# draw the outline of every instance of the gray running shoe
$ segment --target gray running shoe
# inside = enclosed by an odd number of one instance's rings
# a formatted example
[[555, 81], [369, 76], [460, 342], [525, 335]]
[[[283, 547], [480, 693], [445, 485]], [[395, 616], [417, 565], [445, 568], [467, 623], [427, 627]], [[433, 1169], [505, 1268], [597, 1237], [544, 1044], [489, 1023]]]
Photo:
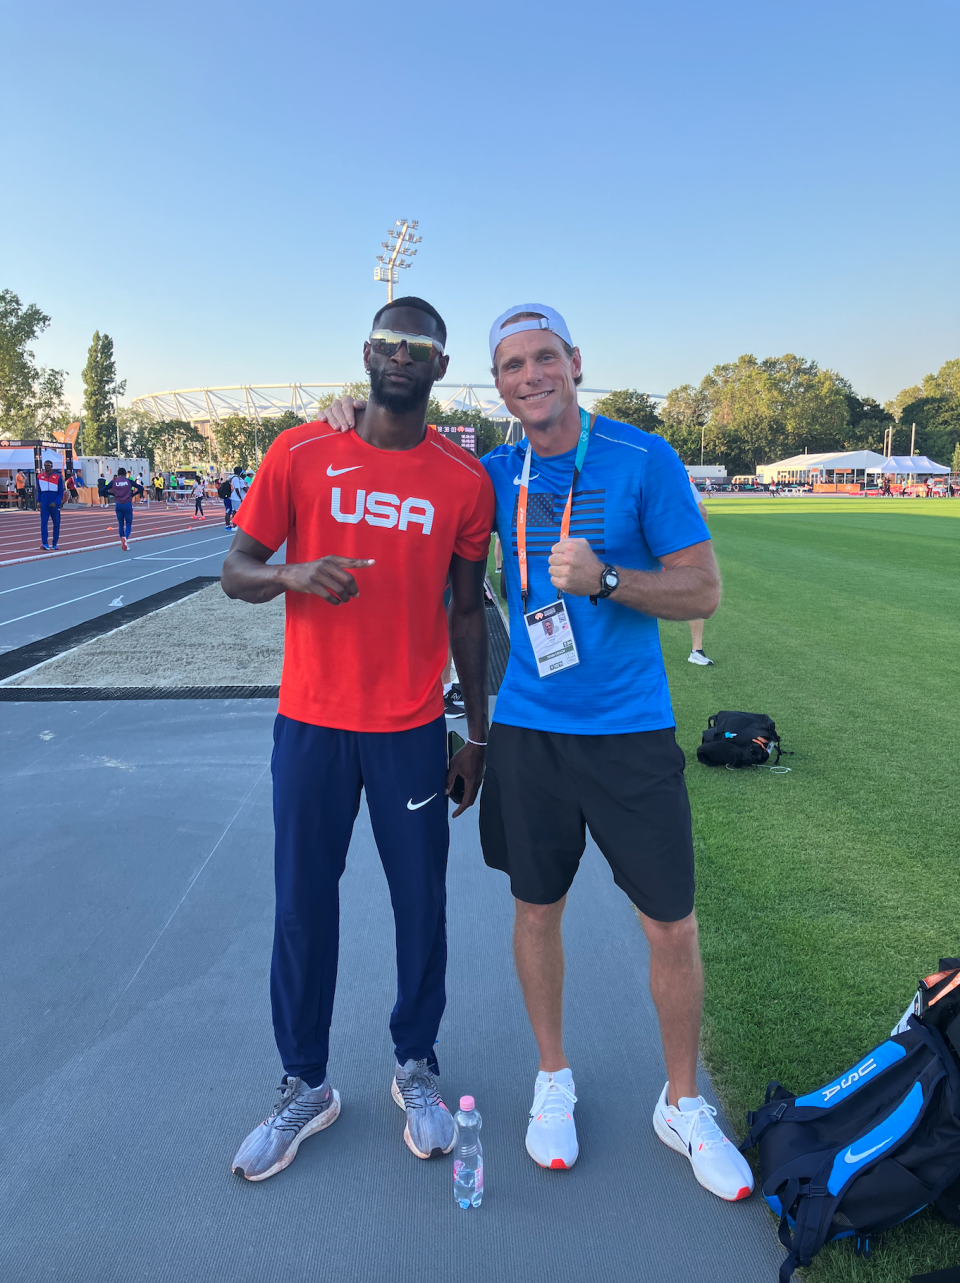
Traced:
[[405, 1143], [418, 1158], [427, 1159], [438, 1151], [446, 1155], [452, 1151], [457, 1137], [456, 1125], [439, 1093], [438, 1077], [429, 1069], [427, 1060], [414, 1061], [410, 1059], [402, 1066], [398, 1064], [391, 1091], [394, 1100], [406, 1112]]
[[284, 1076], [278, 1088], [279, 1098], [271, 1115], [249, 1134], [240, 1147], [233, 1161], [232, 1170], [252, 1181], [264, 1180], [287, 1167], [293, 1160], [302, 1141], [309, 1136], [326, 1128], [336, 1120], [340, 1111], [340, 1094], [325, 1080], [321, 1087], [312, 1090], [299, 1078]]

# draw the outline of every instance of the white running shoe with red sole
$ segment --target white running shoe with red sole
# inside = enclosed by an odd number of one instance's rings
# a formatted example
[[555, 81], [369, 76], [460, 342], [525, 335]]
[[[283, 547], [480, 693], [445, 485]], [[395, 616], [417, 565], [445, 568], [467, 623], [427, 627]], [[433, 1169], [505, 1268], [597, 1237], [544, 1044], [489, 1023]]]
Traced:
[[540, 1166], [548, 1169], [567, 1170], [575, 1164], [579, 1152], [574, 1113], [574, 1107], [577, 1100], [572, 1071], [568, 1068], [553, 1073], [539, 1072], [536, 1080], [534, 1098], [530, 1113], [525, 1143], [528, 1154]]
[[654, 1129], [663, 1143], [688, 1157], [697, 1181], [710, 1192], [727, 1201], [736, 1201], [750, 1196], [754, 1187], [753, 1174], [746, 1160], [724, 1134], [715, 1121], [716, 1110], [701, 1097], [681, 1099], [686, 1108], [670, 1106], [668, 1102], [668, 1085], [664, 1086], [653, 1115]]

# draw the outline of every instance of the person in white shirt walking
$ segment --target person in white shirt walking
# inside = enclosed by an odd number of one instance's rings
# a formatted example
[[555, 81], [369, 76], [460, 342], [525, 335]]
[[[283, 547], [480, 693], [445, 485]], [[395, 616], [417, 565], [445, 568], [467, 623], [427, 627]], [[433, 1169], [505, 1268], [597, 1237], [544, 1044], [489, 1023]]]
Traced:
[[[714, 661], [706, 656], [703, 649], [704, 618], [688, 621], [691, 634], [692, 649], [687, 662], [702, 666], [712, 666]], [[692, 475], [690, 475], [690, 482], [694, 495], [699, 506], [699, 512], [704, 521], [708, 521], [708, 513]]]
[[195, 512], [192, 520], [205, 520], [205, 515], [203, 509], [204, 487], [203, 481], [198, 479], [193, 486], [191, 492], [195, 502]]
[[231, 489], [231, 514], [234, 518], [239, 510], [248, 488], [248, 483], [239, 464], [234, 469], [233, 475], [230, 479]]

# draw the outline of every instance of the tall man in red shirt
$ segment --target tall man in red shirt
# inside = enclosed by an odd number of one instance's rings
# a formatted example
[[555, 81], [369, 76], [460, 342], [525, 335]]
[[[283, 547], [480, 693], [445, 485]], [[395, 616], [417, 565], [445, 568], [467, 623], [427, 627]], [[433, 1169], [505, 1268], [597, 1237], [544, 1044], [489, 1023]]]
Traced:
[[[459, 775], [466, 788], [457, 816], [476, 799], [482, 775], [487, 727], [487, 642], [483, 581], [494, 511], [493, 485], [478, 460], [425, 425], [430, 388], [447, 370], [445, 325], [436, 310], [420, 299], [405, 297], [380, 310], [363, 351], [372, 395], [359, 431], [345, 435], [318, 421], [286, 431], [272, 444], [236, 519], [240, 527], [223, 566], [222, 585], [228, 596], [258, 603], [286, 594], [285, 654], [273, 753], [276, 909], [271, 985], [274, 1030], [284, 1070], [275, 1111], [242, 1143], [232, 1167], [251, 1180], [263, 1180], [290, 1164], [302, 1140], [335, 1121], [340, 1101], [327, 1076], [328, 1041], [338, 961], [339, 904], [338, 886], [363, 789], [390, 892], [396, 923], [398, 994], [390, 1022], [397, 1062], [391, 1095], [406, 1112], [405, 1142], [421, 1159], [453, 1148], [456, 1127], [440, 1095], [434, 1046], [445, 1004], [445, 881], [448, 839], [446, 796]], [[465, 700], [468, 741], [447, 767], [442, 677], [449, 636]], [[286, 564], [267, 565], [269, 557], [286, 541]], [[448, 622], [442, 603], [448, 575], [453, 592]]]

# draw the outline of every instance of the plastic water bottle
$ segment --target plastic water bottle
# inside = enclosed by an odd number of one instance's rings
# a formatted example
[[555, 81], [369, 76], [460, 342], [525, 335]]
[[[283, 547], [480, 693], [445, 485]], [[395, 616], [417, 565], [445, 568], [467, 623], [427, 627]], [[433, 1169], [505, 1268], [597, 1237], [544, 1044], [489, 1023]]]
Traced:
[[471, 1096], [463, 1096], [460, 1100], [460, 1108], [455, 1118], [458, 1131], [454, 1161], [454, 1190], [456, 1202], [463, 1209], [480, 1206], [483, 1193], [483, 1160], [479, 1134], [482, 1123], [481, 1118], [475, 1107], [475, 1099]]

